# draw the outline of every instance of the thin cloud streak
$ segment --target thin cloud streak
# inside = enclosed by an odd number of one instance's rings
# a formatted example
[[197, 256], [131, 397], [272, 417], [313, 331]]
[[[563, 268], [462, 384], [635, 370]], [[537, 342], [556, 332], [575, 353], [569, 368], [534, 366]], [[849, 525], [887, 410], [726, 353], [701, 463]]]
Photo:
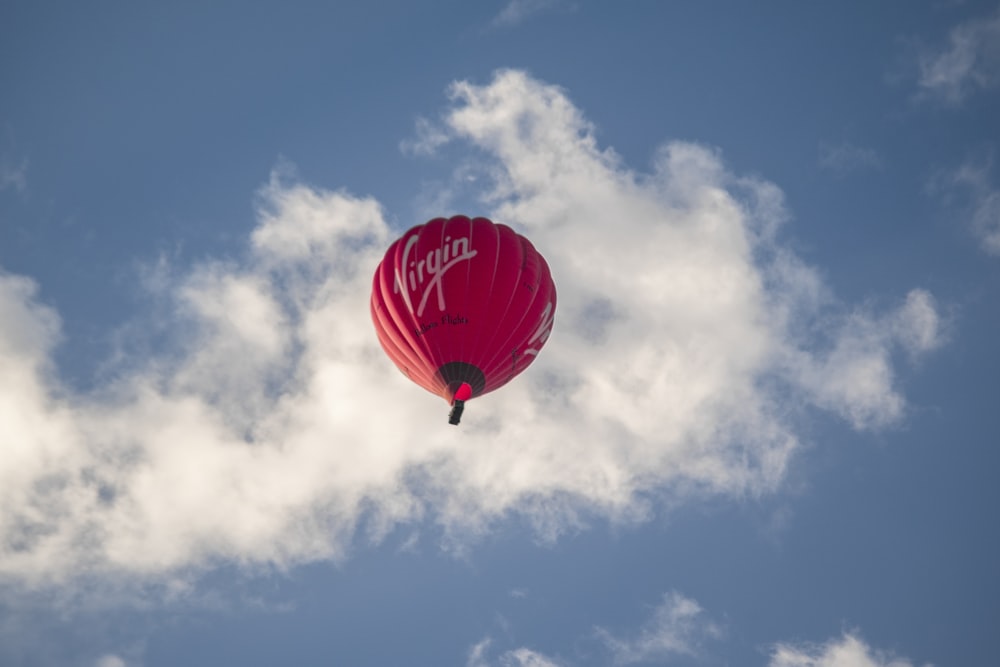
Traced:
[[28, 162], [25, 158], [15, 165], [9, 162], [6, 157], [0, 157], [0, 192], [10, 189], [23, 194], [27, 189], [27, 182]]
[[778, 233], [788, 216], [776, 185], [730, 173], [717, 150], [689, 143], [668, 143], [658, 152], [653, 173], [637, 174], [595, 141], [591, 126], [562, 90], [515, 71], [502, 71], [487, 85], [457, 82], [436, 133], [480, 156], [490, 184], [478, 194], [489, 214], [526, 232], [549, 261], [560, 290], [560, 311], [550, 343], [529, 373], [496, 394], [470, 404], [460, 429], [446, 426], [447, 405], [407, 382], [377, 347], [368, 308], [371, 275], [394, 235], [377, 200], [301, 185], [280, 167], [260, 192], [249, 254], [240, 261], [207, 261], [186, 272], [155, 269], [150, 296], [167, 315], [170, 351], [121, 365], [113, 380], [84, 395], [62, 387], [51, 357], [60, 335], [57, 313], [40, 303], [30, 278], [0, 276], [0, 585], [41, 588], [112, 575], [119, 581], [181, 581], [225, 561], [249, 568], [288, 568], [309, 561], [347, 558], [356, 544], [378, 542], [398, 525], [433, 523], [451, 548], [464, 549], [512, 515], [529, 521], [540, 538], [552, 540], [586, 525], [586, 516], [620, 523], [646, 520], [664, 502], [685, 502], [711, 493], [739, 497], [777, 491], [799, 442], [795, 424], [812, 410], [829, 410], [860, 429], [881, 427], [904, 417], [906, 405], [893, 368], [893, 350], [926, 353], [939, 340], [932, 296], [914, 289], [888, 312], [860, 312], [835, 301], [816, 273], [781, 244]]
[[510, 0], [493, 20], [492, 25], [496, 27], [512, 27], [520, 24], [531, 17], [543, 12], [565, 5], [565, 0]]
[[489, 653], [492, 643], [491, 638], [485, 638], [470, 649], [465, 667], [564, 667], [560, 662], [535, 651], [523, 647], [501, 653], [494, 662], [490, 660]]
[[[683, 664], [694, 663], [715, 664], [727, 640], [726, 633], [696, 601], [675, 591], [664, 594], [661, 601], [639, 627], [624, 631], [620, 636], [598, 627], [596, 637], [604, 646], [597, 654], [608, 657], [602, 664], [626, 665], [639, 664]], [[863, 640], [856, 630], [821, 642], [777, 642], [770, 647], [765, 667], [916, 667], [915, 663], [898, 655], [872, 647]], [[572, 667], [576, 664], [593, 664], [595, 652], [588, 651], [586, 656], [555, 658], [527, 647], [496, 651], [492, 637], [486, 637], [469, 649], [465, 667]]]
[[981, 249], [989, 255], [1000, 256], [1000, 187], [995, 182], [992, 153], [977, 158], [972, 156], [955, 168], [941, 170], [928, 180], [926, 190], [929, 195], [939, 198], [944, 205], [979, 243]]
[[881, 169], [883, 165], [881, 159], [875, 150], [848, 143], [834, 144], [824, 143], [820, 145], [819, 160], [820, 166], [842, 176], [854, 171], [872, 169]]
[[94, 667], [128, 667], [126, 661], [119, 656], [114, 654], [108, 654], [101, 657], [94, 663]]
[[952, 173], [950, 179], [953, 187], [963, 191], [968, 196], [969, 208], [968, 218], [971, 230], [978, 239], [983, 250], [991, 255], [1000, 256], [1000, 188], [992, 184], [992, 162], [978, 163], [969, 160]]

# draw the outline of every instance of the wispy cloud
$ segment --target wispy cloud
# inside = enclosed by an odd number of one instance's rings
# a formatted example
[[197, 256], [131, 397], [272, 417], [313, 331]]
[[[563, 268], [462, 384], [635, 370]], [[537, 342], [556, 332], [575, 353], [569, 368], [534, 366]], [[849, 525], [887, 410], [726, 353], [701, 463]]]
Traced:
[[780, 643], [773, 648], [768, 667], [914, 667], [914, 663], [906, 659], [873, 649], [855, 634], [849, 633], [820, 645], [804, 644]]
[[402, 140], [399, 145], [401, 152], [408, 155], [419, 156], [431, 155], [450, 140], [450, 136], [438, 126], [432, 123], [425, 118], [418, 118], [416, 122], [416, 138]]
[[847, 143], [834, 144], [822, 143], [819, 149], [819, 165], [840, 175], [859, 170], [881, 169], [883, 165], [882, 160], [875, 150]]
[[983, 249], [992, 255], [1000, 255], [1000, 188], [993, 184], [991, 163], [977, 164], [968, 161], [954, 173], [953, 178], [956, 185], [967, 188], [971, 196], [971, 228], [980, 241]]
[[940, 50], [927, 51], [919, 58], [919, 86], [924, 95], [954, 105], [959, 105], [975, 92], [995, 87], [1000, 81], [1000, 9], [994, 15], [968, 21], [955, 27], [949, 32], [948, 46]]
[[676, 592], [672, 592], [665, 595], [650, 617], [634, 636], [618, 637], [603, 629], [598, 629], [598, 634], [611, 652], [615, 664], [620, 665], [653, 662], [666, 662], [677, 656], [701, 656], [706, 641], [720, 639], [723, 634], [721, 627], [709, 619], [697, 602]]
[[525, 518], [548, 540], [584, 525], [584, 515], [623, 523], [647, 518], [652, 498], [689, 499], [708, 494], [762, 494], [778, 489], [799, 442], [794, 426], [801, 411], [830, 410], [859, 428], [876, 428], [903, 417], [905, 401], [893, 374], [892, 350], [929, 351], [938, 339], [933, 297], [914, 289], [887, 312], [865, 311], [837, 302], [814, 270], [781, 245], [775, 232], [787, 217], [776, 185], [731, 173], [715, 149], [688, 143], [667, 143], [658, 153], [653, 173], [637, 174], [597, 144], [589, 123], [562, 90], [516, 71], [503, 71], [485, 85], [456, 82], [438, 131], [488, 164], [489, 183], [457, 183], [482, 198], [484, 212], [525, 231], [548, 259], [560, 291], [560, 311], [550, 343], [532, 370], [504, 389], [468, 406], [461, 428], [446, 426], [446, 404], [409, 383], [385, 358], [374, 337], [368, 306], [371, 275], [395, 232], [376, 200], [302, 185], [279, 170], [260, 193], [250, 253], [242, 260], [208, 261], [182, 272], [165, 263], [150, 270], [149, 297], [165, 315], [170, 349], [121, 361], [109, 382], [84, 395], [62, 386], [52, 360], [60, 335], [59, 315], [39, 301], [35, 284], [26, 277], [0, 274], [0, 583], [37, 588], [104, 576], [172, 587], [221, 561], [286, 569], [302, 562], [346, 557], [357, 540], [380, 541], [394, 526], [430, 520], [442, 527], [451, 545], [459, 548], [514, 513]]
[[571, 7], [567, 0], [510, 0], [493, 20], [493, 25], [499, 27], [509, 27], [520, 24], [532, 16], [561, 7]]
[[0, 192], [11, 189], [23, 194], [27, 189], [27, 181], [28, 163], [27, 159], [23, 159], [15, 164], [9, 161], [6, 157], [0, 156]]
[[489, 654], [492, 643], [491, 638], [486, 638], [472, 647], [467, 658], [466, 667], [567, 667], [561, 663], [541, 653], [523, 647], [502, 652], [494, 661]]
[[942, 326], [932, 295], [924, 290], [916, 289], [909, 292], [904, 301], [889, 313], [875, 314], [864, 308], [853, 310], [840, 324], [829, 347], [819, 354], [804, 354], [801, 350], [790, 351], [785, 361], [788, 373], [794, 376], [802, 390], [808, 393], [815, 403], [842, 415], [858, 429], [886, 426], [902, 417], [905, 402], [900, 394], [886, 390], [892, 383], [892, 351], [896, 348], [917, 356], [938, 347], [942, 341]]
[[[636, 664], [716, 664], [719, 655], [725, 652], [725, 632], [696, 601], [674, 591], [664, 595], [662, 601], [639, 627], [616, 636], [603, 629], [598, 629], [597, 635], [607, 651], [609, 664], [625, 666]], [[855, 630], [821, 643], [803, 642], [778, 642], [771, 646], [765, 667], [917, 667], [911, 660], [872, 647], [865, 642]], [[496, 651], [492, 638], [486, 637], [468, 651], [466, 667], [572, 667], [578, 663], [573, 656], [558, 659], [522, 646], [516, 649]], [[578, 664], [593, 664], [592, 652]]]
[[989, 254], [1000, 256], [1000, 188], [994, 181], [992, 159], [974, 159], [970, 158], [957, 168], [939, 173], [931, 182], [930, 187], [931, 192], [939, 194], [948, 202], [953, 204], [974, 236], [979, 240], [981, 248]]
[[[70, 608], [51, 592], [33, 596], [28, 601], [6, 589], [0, 603], [0, 664], [81, 667], [144, 667], [146, 652], [146, 641], [137, 637], [149, 637], [152, 633], [153, 621], [145, 614], [136, 612], [136, 606], [126, 609], [114, 609], [103, 604], [98, 608], [81, 609], [87, 604]], [[191, 607], [184, 606], [184, 611], [189, 612]]]

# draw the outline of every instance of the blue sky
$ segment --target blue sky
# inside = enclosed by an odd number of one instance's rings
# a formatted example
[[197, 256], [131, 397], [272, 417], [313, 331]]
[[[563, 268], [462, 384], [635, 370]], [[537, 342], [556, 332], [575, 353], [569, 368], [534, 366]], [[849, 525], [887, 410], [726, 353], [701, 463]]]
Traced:
[[[993, 2], [774, 3], [516, 0], [474, 3], [3, 3], [0, 18], [0, 665], [103, 667], [184, 665], [455, 665], [459, 667], [586, 667], [598, 665], [740, 665], [768, 667], [902, 667], [993, 664], [1000, 611], [998, 344], [1000, 337], [1000, 6]], [[447, 405], [402, 378], [378, 347], [367, 311], [371, 276], [386, 246], [412, 224], [454, 213], [490, 216], [529, 236], [551, 265], [561, 298], [552, 336], [533, 368], [503, 390], [471, 403], [458, 429], [446, 425]]]

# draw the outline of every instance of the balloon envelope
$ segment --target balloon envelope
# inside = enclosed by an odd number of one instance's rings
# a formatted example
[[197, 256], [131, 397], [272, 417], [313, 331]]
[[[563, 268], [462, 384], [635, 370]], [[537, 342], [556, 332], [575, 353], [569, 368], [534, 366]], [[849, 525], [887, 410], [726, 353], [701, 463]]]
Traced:
[[375, 272], [371, 302], [371, 312], [380, 343], [391, 360], [409, 379], [451, 403], [475, 398], [503, 386], [529, 366], [546, 341], [553, 325], [557, 293], [545, 260], [527, 239], [507, 226], [479, 217], [454, 216], [448, 219], [438, 218], [412, 228], [390, 246]]

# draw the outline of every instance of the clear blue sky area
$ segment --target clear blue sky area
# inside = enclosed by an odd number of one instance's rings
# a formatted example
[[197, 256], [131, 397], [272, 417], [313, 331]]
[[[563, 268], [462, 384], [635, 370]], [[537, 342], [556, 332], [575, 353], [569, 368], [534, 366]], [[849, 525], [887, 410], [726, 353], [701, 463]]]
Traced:
[[[664, 665], [852, 667], [995, 665], [1000, 612], [1000, 344], [1000, 5], [993, 1], [765, 2], [498, 0], [491, 2], [8, 2], [0, 5], [0, 665], [110, 667], [298, 665], [512, 667]], [[401, 377], [381, 354], [366, 310], [371, 272], [388, 243], [412, 225], [450, 214], [489, 215], [519, 228], [550, 260], [561, 297], [553, 337], [523, 381], [475, 402], [460, 430], [444, 424], [447, 407]], [[523, 408], [543, 394], [547, 411]]]

